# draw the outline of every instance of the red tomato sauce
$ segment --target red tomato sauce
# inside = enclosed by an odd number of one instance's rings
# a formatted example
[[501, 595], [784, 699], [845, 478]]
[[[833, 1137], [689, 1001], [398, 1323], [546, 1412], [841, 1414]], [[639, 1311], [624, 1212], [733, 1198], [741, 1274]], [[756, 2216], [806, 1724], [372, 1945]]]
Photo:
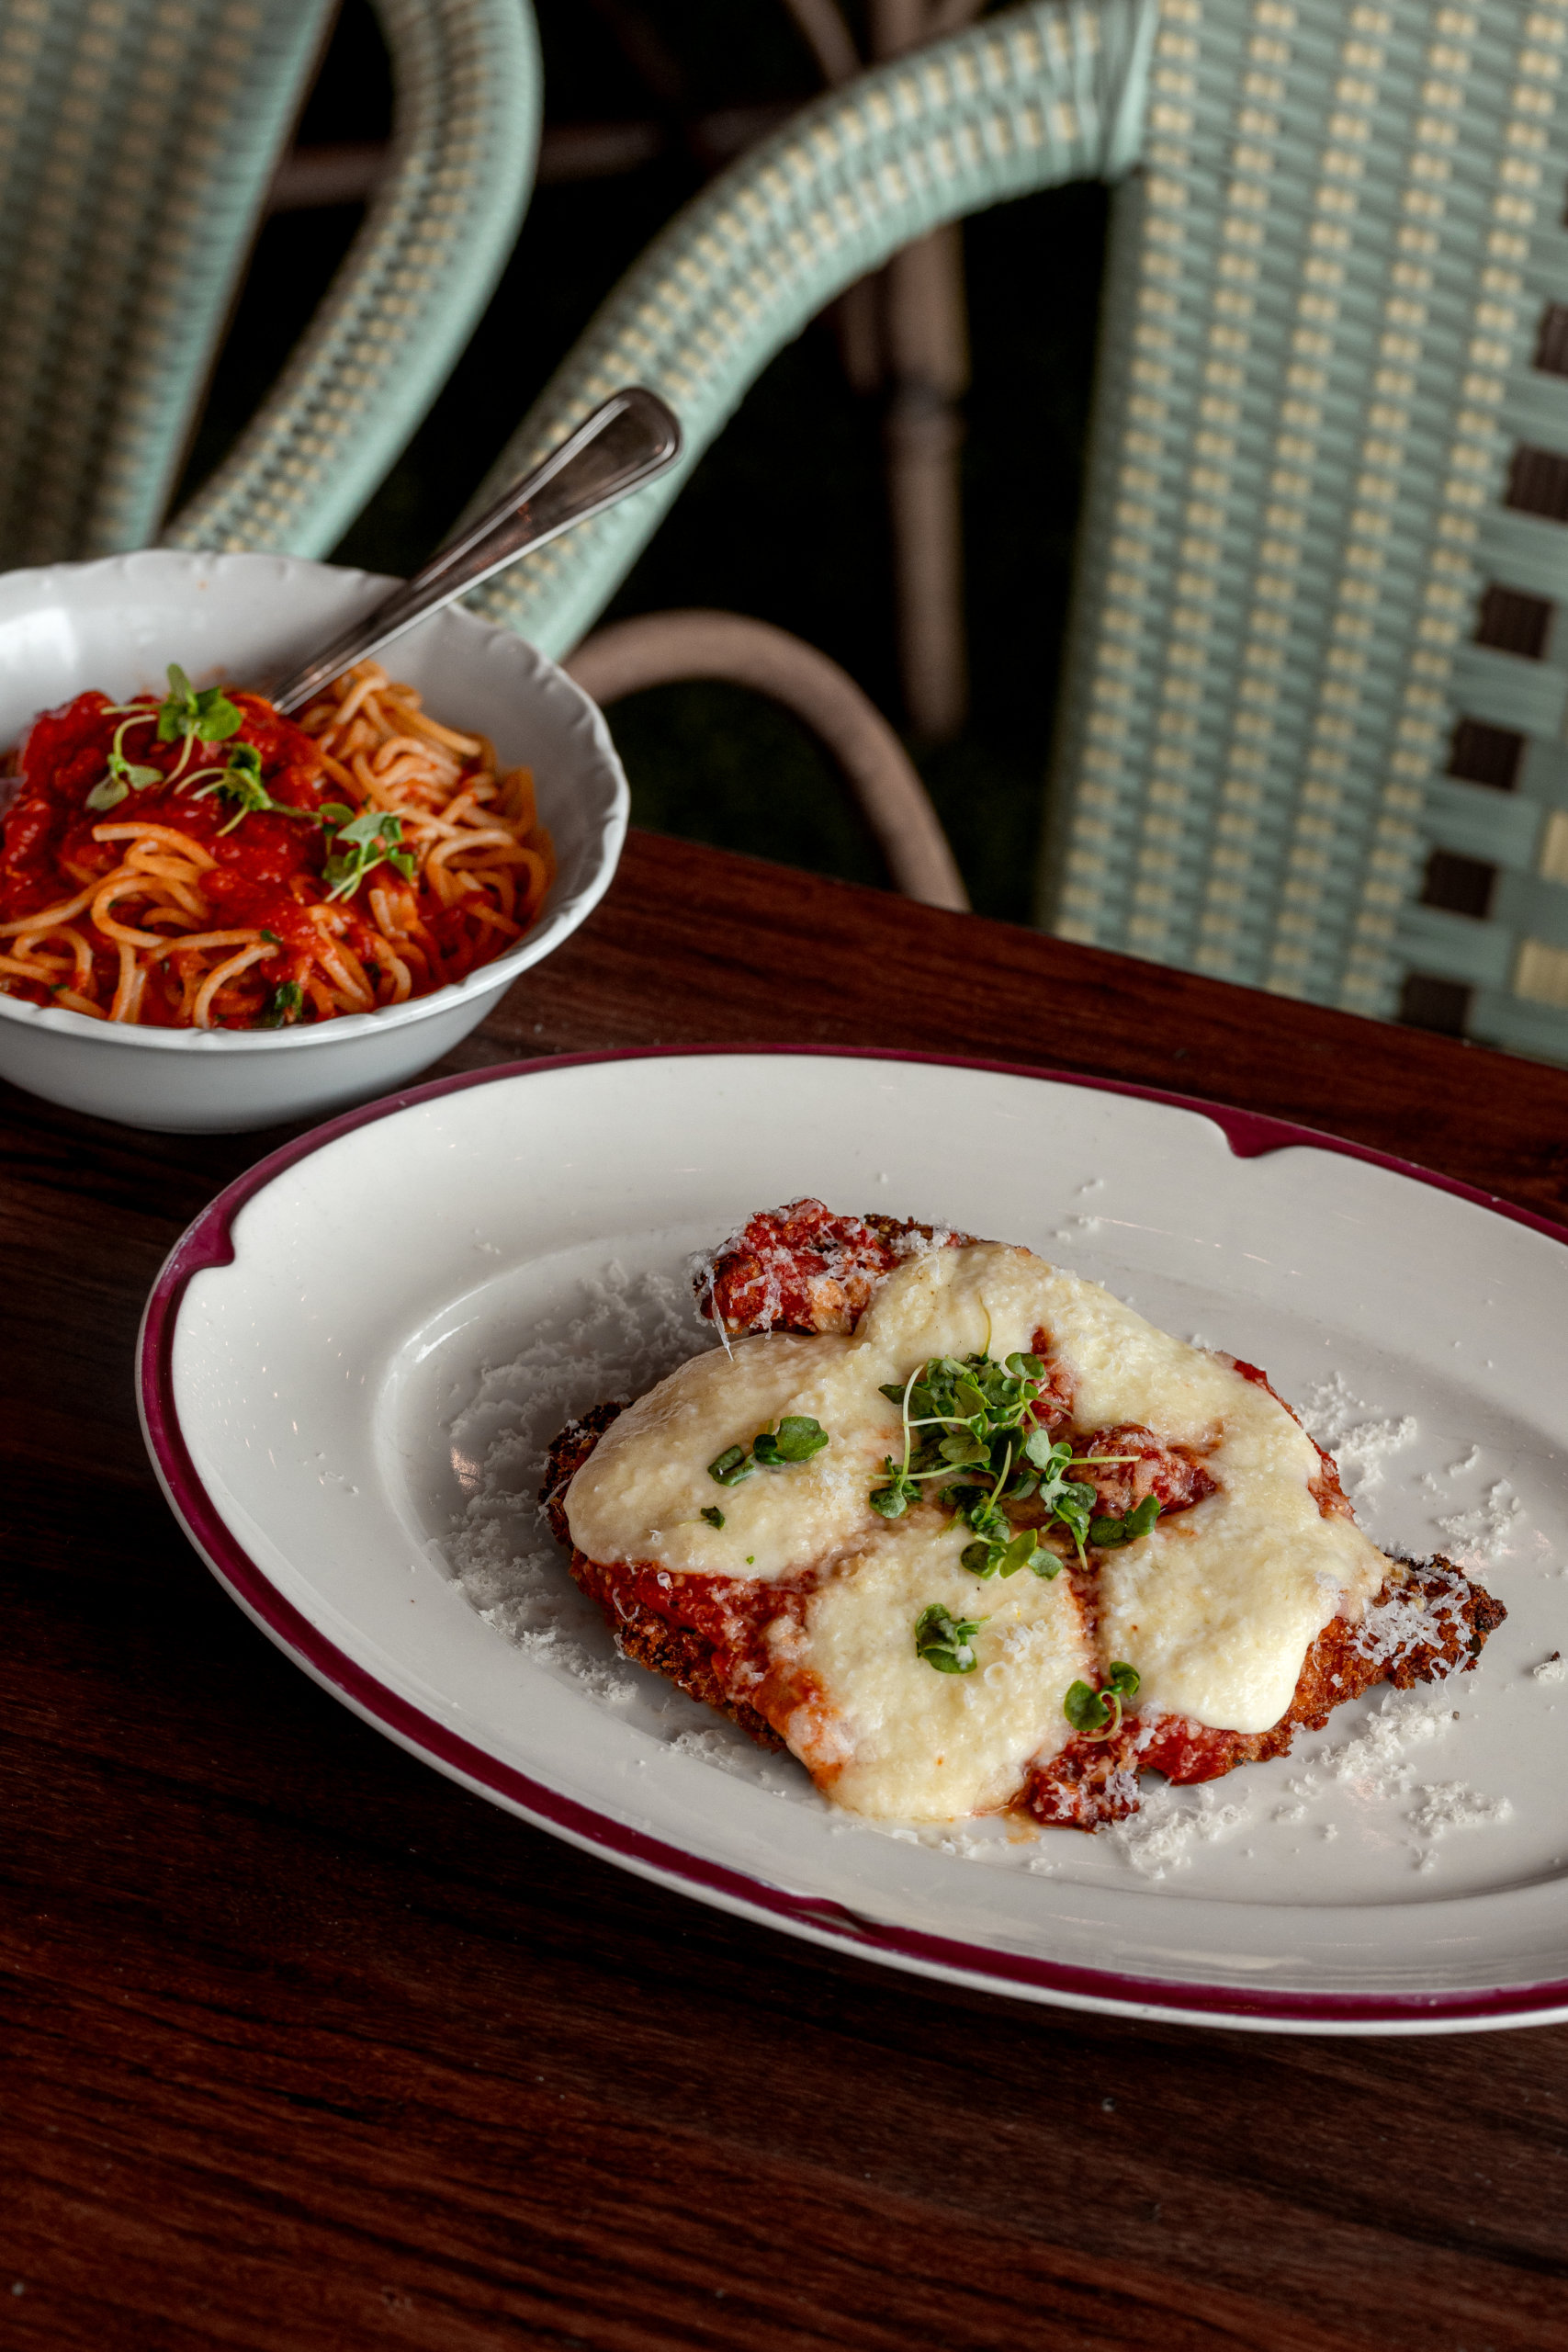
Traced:
[[731, 1686], [758, 1681], [772, 1667], [767, 1628], [782, 1618], [797, 1617], [807, 1587], [664, 1570], [650, 1563], [637, 1563], [615, 1571], [605, 1582], [617, 1610], [626, 1619], [645, 1611], [696, 1633], [713, 1646], [716, 1671]]
[[861, 1217], [831, 1214], [821, 1202], [807, 1196], [779, 1210], [755, 1214], [715, 1261], [711, 1288], [700, 1302], [704, 1312], [732, 1329], [813, 1331], [848, 1329], [880, 1280], [900, 1261], [893, 1241]]
[[1158, 1771], [1172, 1782], [1185, 1785], [1206, 1781], [1224, 1775], [1241, 1760], [1241, 1735], [1198, 1724], [1178, 1715], [1160, 1718], [1145, 1735], [1139, 1752], [1141, 1765]]
[[[312, 739], [256, 695], [226, 689], [243, 719], [239, 732], [212, 746], [158, 741], [156, 696], [134, 697], [148, 718], [125, 725], [130, 705], [117, 705], [92, 690], [37, 718], [10, 763], [19, 785], [0, 827], [0, 924], [63, 902], [121, 865], [128, 841], [95, 839], [95, 828], [130, 821], [170, 827], [194, 842], [217, 862], [200, 882], [214, 931], [253, 927], [274, 933], [279, 950], [255, 967], [260, 979], [272, 988], [299, 978], [318, 938], [301, 903], [321, 899], [328, 834], [312, 819], [323, 802], [343, 799]], [[240, 741], [254, 746], [267, 794], [301, 818], [252, 810], [236, 825], [233, 799], [201, 788]], [[89, 808], [87, 797], [105, 777], [118, 735], [125, 759], [170, 780], [131, 790], [110, 808]], [[144, 1025], [174, 1026], [178, 990], [166, 991], [154, 967], [139, 1016]], [[118, 966], [117, 951], [83, 913], [73, 921], [94, 944], [96, 962], [107, 976]], [[349, 934], [355, 950], [373, 958], [377, 933], [349, 907]], [[16, 994], [47, 1004], [50, 990], [13, 980]]]
[[1136, 1775], [1146, 1770], [1156, 1770], [1175, 1784], [1190, 1785], [1219, 1778], [1247, 1758], [1247, 1743], [1239, 1734], [1203, 1727], [1179, 1716], [1160, 1717], [1146, 1724], [1132, 1714], [1108, 1740], [1083, 1735], [1070, 1741], [1049, 1763], [1029, 1774], [1022, 1807], [1045, 1824], [1090, 1831], [1127, 1816], [1137, 1808]]

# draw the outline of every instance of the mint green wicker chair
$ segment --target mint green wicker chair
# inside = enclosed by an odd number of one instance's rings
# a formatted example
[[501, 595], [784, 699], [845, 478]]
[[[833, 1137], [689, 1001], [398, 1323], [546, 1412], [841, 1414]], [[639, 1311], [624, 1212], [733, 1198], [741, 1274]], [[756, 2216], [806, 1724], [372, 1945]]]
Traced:
[[[803, 113], [686, 209], [615, 291], [525, 422], [479, 494], [490, 498], [619, 381], [639, 378], [667, 396], [688, 428], [687, 472], [768, 359], [831, 297], [916, 234], [986, 203], [1076, 177], [1131, 175], [1116, 198], [1084, 521], [1046, 830], [1040, 918], [1065, 935], [1372, 1013], [1393, 1013], [1412, 974], [1465, 998], [1473, 1035], [1568, 1059], [1568, 630], [1553, 618], [1568, 573], [1568, 0], [1037, 0], [841, 88]], [[678, 492], [680, 471], [482, 590], [479, 605], [558, 652], [583, 636]], [[1049, 255], [1026, 299], [1049, 301]]]
[[[321, 0], [5, 0], [0, 23], [0, 566], [95, 555], [143, 545], [157, 532], [272, 172], [288, 134], [332, 9]], [[540, 95], [534, 28], [525, 0], [377, 0], [393, 65], [397, 117], [393, 169], [305, 342], [229, 462], [165, 534], [168, 543], [326, 552], [357, 512], [432, 401], [504, 266], [531, 181]]]

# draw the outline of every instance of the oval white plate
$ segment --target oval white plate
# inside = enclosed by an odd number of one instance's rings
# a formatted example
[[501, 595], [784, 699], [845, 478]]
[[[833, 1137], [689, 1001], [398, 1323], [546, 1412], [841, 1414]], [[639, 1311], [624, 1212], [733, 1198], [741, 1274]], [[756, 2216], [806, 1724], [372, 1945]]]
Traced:
[[[671, 1887], [817, 1940], [998, 1992], [1143, 2016], [1306, 2031], [1434, 2030], [1568, 2018], [1568, 1681], [1535, 1671], [1568, 1643], [1567, 1251], [1552, 1229], [1447, 1182], [1278, 1123], [1084, 1081], [910, 1057], [718, 1051], [559, 1060], [449, 1080], [346, 1116], [261, 1163], [190, 1227], [159, 1278], [144, 1317], [139, 1370], [144, 1432], [165, 1493], [211, 1568], [269, 1635], [355, 1710], [452, 1777], [536, 1823]], [[1466, 1558], [1510, 1609], [1475, 1673], [1403, 1700], [1374, 1692], [1285, 1758], [1196, 1792], [1147, 1783], [1145, 1811], [1123, 1837], [876, 1831], [826, 1805], [790, 1758], [772, 1758], [617, 1655], [536, 1525], [536, 1447], [575, 1409], [639, 1385], [704, 1339], [690, 1309], [683, 1261], [747, 1214], [807, 1192], [842, 1207], [927, 1216], [1030, 1246], [1110, 1283], [1156, 1321], [1258, 1363], [1338, 1443], [1364, 1521], [1387, 1546]]]

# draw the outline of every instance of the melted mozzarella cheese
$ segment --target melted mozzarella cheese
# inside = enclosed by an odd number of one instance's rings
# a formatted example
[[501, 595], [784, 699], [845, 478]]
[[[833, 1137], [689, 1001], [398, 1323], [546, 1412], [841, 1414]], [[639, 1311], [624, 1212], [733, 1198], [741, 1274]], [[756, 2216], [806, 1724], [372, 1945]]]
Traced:
[[1224, 1404], [1221, 1442], [1208, 1460], [1221, 1491], [1158, 1523], [1147, 1540], [1101, 1557], [1100, 1632], [1106, 1657], [1128, 1660], [1140, 1672], [1139, 1709], [1183, 1715], [1201, 1724], [1250, 1734], [1271, 1728], [1290, 1706], [1307, 1650], [1321, 1629], [1339, 1612], [1359, 1617], [1388, 1575], [1388, 1561], [1350, 1520], [1323, 1517], [1307, 1484], [1319, 1465], [1312, 1442], [1267, 1390], [1229, 1374], [1236, 1391]]
[[[852, 1336], [750, 1338], [694, 1359], [618, 1418], [573, 1481], [565, 1502], [574, 1544], [591, 1558], [772, 1583], [812, 1569], [825, 1576], [798, 1629], [780, 1629], [793, 1668], [813, 1677], [822, 1702], [779, 1727], [838, 1801], [879, 1815], [940, 1819], [1000, 1804], [1020, 1787], [1029, 1760], [1052, 1756], [1066, 1738], [1062, 1696], [1090, 1663], [1066, 1579], [979, 1583], [956, 1564], [966, 1535], [929, 1509], [889, 1525], [871, 1510], [868, 1497], [899, 1442], [899, 1414], [879, 1392], [934, 1355], [1028, 1351], [1039, 1329], [1075, 1380], [1078, 1428], [1140, 1422], [1165, 1442], [1201, 1448], [1221, 1491], [1157, 1524], [1149, 1538], [1101, 1556], [1100, 1654], [1138, 1668], [1141, 1709], [1177, 1713], [1210, 1727], [1245, 1732], [1269, 1728], [1288, 1708], [1310, 1642], [1336, 1612], [1358, 1617], [1386, 1575], [1387, 1561], [1348, 1520], [1323, 1518], [1308, 1487], [1319, 1465], [1312, 1442], [1273, 1396], [1215, 1358], [1159, 1331], [1106, 1291], [1014, 1247], [977, 1244], [914, 1256], [884, 1283]], [[813, 1460], [717, 1487], [707, 1464], [788, 1413], [815, 1416], [830, 1442]], [[971, 1619], [989, 1614], [973, 1676], [941, 1675], [916, 1655], [912, 1623], [933, 1600]], [[716, 1503], [726, 1524], [715, 1530], [700, 1514]]]
[[[1002, 1809], [1018, 1794], [1031, 1765], [1052, 1758], [1071, 1736], [1063, 1704], [1070, 1683], [1093, 1672], [1091, 1643], [1068, 1577], [1045, 1581], [1029, 1573], [980, 1584], [958, 1561], [970, 1531], [946, 1522], [935, 1510], [922, 1510], [874, 1540], [810, 1596], [801, 1627], [781, 1626], [773, 1643], [776, 1663], [804, 1674], [812, 1693], [779, 1724], [784, 1735], [826, 1792], [847, 1808], [874, 1817], [937, 1821]], [[912, 1631], [924, 1608], [939, 1601], [957, 1619], [984, 1620], [974, 1642], [978, 1666], [965, 1675], [936, 1671], [917, 1652]]]
[[[769, 1583], [826, 1562], [876, 1521], [866, 1499], [898, 1429], [898, 1415], [878, 1394], [868, 1357], [849, 1337], [777, 1335], [739, 1340], [687, 1363], [612, 1423], [568, 1491], [567, 1511], [573, 1542], [589, 1557], [601, 1562], [647, 1560], [671, 1570], [735, 1576]], [[829, 1433], [829, 1445], [807, 1463], [754, 1472], [734, 1487], [719, 1486], [707, 1466], [732, 1444], [749, 1447], [756, 1436], [785, 1415], [811, 1415]], [[722, 1532], [703, 1521], [702, 1510], [716, 1506], [725, 1517]]]

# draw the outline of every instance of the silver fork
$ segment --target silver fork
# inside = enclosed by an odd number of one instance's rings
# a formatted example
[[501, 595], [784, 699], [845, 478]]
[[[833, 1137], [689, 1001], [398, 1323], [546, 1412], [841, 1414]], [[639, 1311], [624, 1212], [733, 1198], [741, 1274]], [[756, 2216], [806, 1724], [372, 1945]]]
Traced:
[[286, 716], [304, 707], [346, 668], [378, 651], [414, 625], [536, 548], [603, 510], [665, 471], [680, 456], [682, 436], [677, 417], [662, 400], [646, 388], [633, 386], [614, 393], [527, 476], [511, 487], [470, 528], [278, 685], [270, 698]]

